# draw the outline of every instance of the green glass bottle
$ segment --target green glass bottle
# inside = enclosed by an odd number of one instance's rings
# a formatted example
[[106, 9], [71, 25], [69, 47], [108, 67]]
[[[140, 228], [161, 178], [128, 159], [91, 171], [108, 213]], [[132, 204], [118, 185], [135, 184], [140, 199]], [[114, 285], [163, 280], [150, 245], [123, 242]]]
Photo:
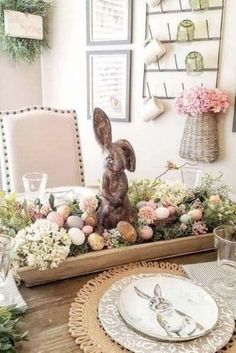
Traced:
[[181, 43], [189, 43], [193, 41], [194, 39], [195, 27], [194, 23], [190, 20], [184, 20], [179, 23], [177, 33], [177, 41]]
[[209, 0], [189, 0], [191, 8], [194, 11], [203, 11], [208, 10], [209, 6]]
[[203, 72], [204, 68], [204, 65], [203, 58], [202, 54], [196, 51], [192, 51], [194, 52], [190, 52], [186, 57], [185, 62], [186, 70], [187, 74], [191, 76], [195, 76], [199, 75]]

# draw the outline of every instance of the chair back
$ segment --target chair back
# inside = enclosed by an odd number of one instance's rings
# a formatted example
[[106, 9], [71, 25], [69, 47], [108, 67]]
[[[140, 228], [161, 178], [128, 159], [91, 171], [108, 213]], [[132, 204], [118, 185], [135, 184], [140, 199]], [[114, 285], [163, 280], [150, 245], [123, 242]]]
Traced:
[[78, 123], [75, 110], [63, 110], [41, 107], [30, 107], [18, 111], [0, 112], [0, 156], [2, 175], [3, 190], [10, 192], [24, 192], [22, 179], [22, 175], [29, 172], [43, 172], [48, 174], [48, 187], [84, 185], [84, 175]]

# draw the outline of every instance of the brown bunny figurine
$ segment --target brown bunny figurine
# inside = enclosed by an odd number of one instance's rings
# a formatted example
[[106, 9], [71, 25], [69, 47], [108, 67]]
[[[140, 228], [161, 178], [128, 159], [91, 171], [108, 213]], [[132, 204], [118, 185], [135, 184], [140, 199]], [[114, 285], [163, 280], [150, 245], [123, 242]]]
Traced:
[[101, 193], [102, 197], [102, 202], [97, 212], [98, 225], [107, 229], [116, 228], [118, 221], [126, 221], [134, 225], [135, 225], [137, 218], [136, 210], [131, 205], [127, 194], [128, 192], [128, 182], [127, 177], [124, 171], [126, 169], [131, 172], [135, 171], [136, 163], [135, 153], [131, 144], [126, 140], [119, 140], [113, 143], [112, 142], [112, 134], [110, 121], [104, 111], [99, 108], [95, 108], [93, 120], [95, 136], [98, 142], [106, 153], [105, 166], [102, 182], [102, 189]]

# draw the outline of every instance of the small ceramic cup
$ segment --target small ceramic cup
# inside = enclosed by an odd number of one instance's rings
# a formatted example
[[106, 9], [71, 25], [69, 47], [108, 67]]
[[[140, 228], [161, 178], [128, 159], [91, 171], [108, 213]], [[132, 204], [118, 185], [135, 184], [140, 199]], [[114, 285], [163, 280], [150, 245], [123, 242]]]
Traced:
[[143, 100], [143, 104], [140, 110], [141, 114], [139, 115], [141, 116], [143, 120], [147, 122], [153, 120], [158, 117], [158, 116], [164, 112], [164, 107], [163, 103], [160, 99], [152, 97], [150, 98], [146, 98]]
[[157, 7], [155, 6], [159, 5], [162, 0], [145, 0], [148, 5], [152, 7]]
[[165, 47], [158, 39], [154, 38], [151, 40], [146, 40], [144, 44], [144, 61], [146, 65], [150, 65], [155, 62], [166, 53], [166, 51]]

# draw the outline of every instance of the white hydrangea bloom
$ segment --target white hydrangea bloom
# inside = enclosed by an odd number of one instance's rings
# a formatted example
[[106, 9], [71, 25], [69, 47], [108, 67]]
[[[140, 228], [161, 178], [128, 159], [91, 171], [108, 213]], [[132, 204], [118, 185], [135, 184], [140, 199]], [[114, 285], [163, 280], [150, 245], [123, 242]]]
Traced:
[[64, 227], [60, 229], [56, 224], [44, 219], [40, 219], [30, 226], [27, 227], [18, 232], [15, 239], [15, 248], [17, 260], [20, 264], [20, 266], [30, 266], [37, 267], [41, 270], [45, 270], [49, 268], [55, 268], [66, 259], [70, 250], [71, 241]]

